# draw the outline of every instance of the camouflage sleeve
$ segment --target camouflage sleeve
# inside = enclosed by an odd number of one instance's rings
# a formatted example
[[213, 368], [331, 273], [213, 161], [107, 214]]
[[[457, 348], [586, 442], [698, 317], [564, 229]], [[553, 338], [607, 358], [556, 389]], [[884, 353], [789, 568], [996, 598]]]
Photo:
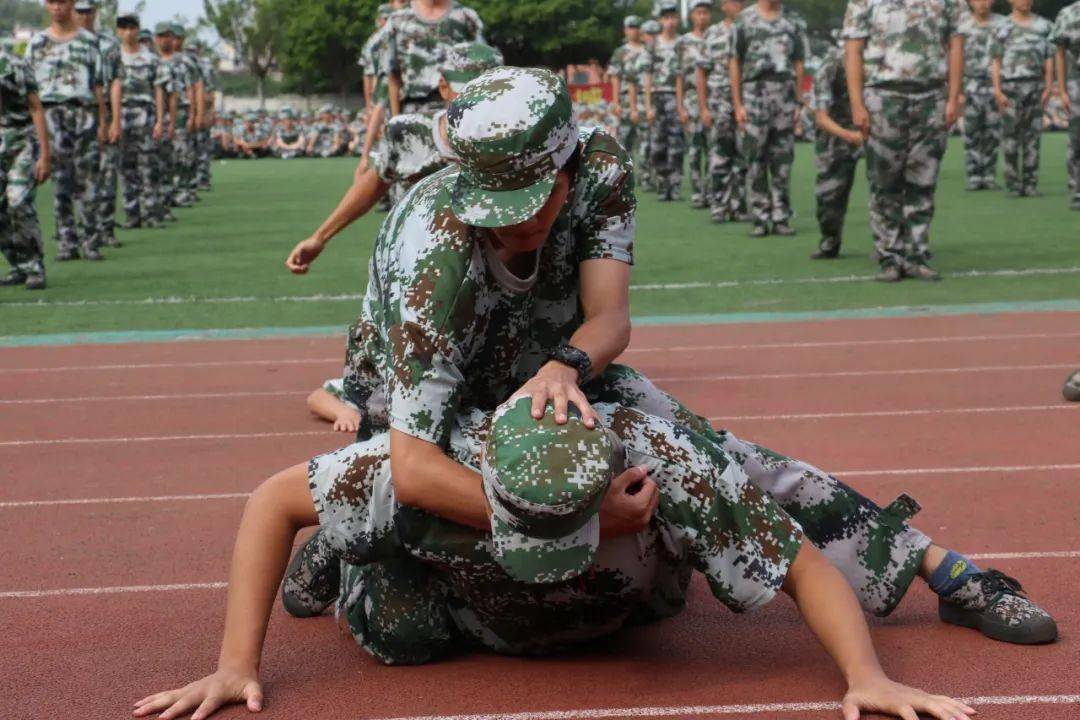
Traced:
[[804, 539], [801, 526], [763, 491], [750, 482], [745, 472], [715, 442], [680, 425], [624, 408], [617, 409], [608, 425], [624, 442], [627, 464], [645, 466], [660, 490], [660, 502], [656, 517], [665, 532], [684, 553], [693, 568], [704, 574], [714, 596], [734, 612], [748, 612], [767, 604], [780, 589]]
[[971, 14], [965, 0], [946, 0], [947, 37], [950, 38], [959, 36], [963, 37], [967, 35], [965, 19]]
[[1009, 35], [1009, 28], [1004, 23], [1001, 27], [992, 33], [988, 44], [990, 57], [996, 59], [1001, 59], [1004, 55], [1004, 47]]
[[607, 74], [622, 80], [623, 64], [623, 56], [621, 49], [617, 49], [611, 56], [607, 70]]
[[842, 38], [846, 40], [856, 40], [869, 38], [871, 26], [870, 0], [849, 0], [844, 17], [841, 34]]
[[93, 54], [92, 68], [91, 71], [92, 78], [91, 83], [91, 87], [102, 87], [112, 82], [106, 75], [106, 71], [104, 62], [104, 58], [101, 52]]
[[800, 24], [796, 24], [795, 28], [792, 52], [792, 62], [800, 62], [806, 60], [809, 43], [804, 27]]
[[333, 378], [325, 381], [321, 388], [336, 399], [352, 408], [356, 409], [356, 405], [351, 402], [346, 395], [343, 378]]
[[470, 18], [470, 23], [473, 29], [474, 37], [471, 41], [481, 43], [485, 42], [484, 33], [485, 27], [482, 19], [476, 11], [470, 8], [468, 11]]
[[597, 131], [588, 141], [583, 156], [581, 172], [585, 183], [582, 190], [575, 199], [574, 214], [584, 219], [580, 224], [579, 261], [611, 259], [633, 265], [633, 246], [636, 233], [636, 197], [634, 191], [633, 163], [628, 153], [616, 140], [605, 133]]
[[27, 96], [39, 94], [39, 86], [30, 66], [25, 60], [19, 59], [16, 65], [17, 84], [20, 84], [23, 92]]
[[837, 75], [839, 55], [830, 51], [825, 57], [815, 73], [813, 81], [813, 109], [817, 111], [828, 111], [834, 102], [833, 91], [833, 86]]
[[160, 87], [167, 93], [171, 92], [171, 74], [167, 65], [155, 56], [154, 63], [153, 85]]
[[741, 18], [735, 21], [732, 28], [732, 55], [742, 62], [745, 58], [748, 47], [748, 37], [742, 22]]
[[400, 48], [398, 48], [398, 34], [396, 28], [396, 24], [392, 15], [384, 26], [383, 31], [385, 35], [382, 41], [380, 51], [382, 56], [381, 61], [382, 66], [387, 73], [400, 73]]

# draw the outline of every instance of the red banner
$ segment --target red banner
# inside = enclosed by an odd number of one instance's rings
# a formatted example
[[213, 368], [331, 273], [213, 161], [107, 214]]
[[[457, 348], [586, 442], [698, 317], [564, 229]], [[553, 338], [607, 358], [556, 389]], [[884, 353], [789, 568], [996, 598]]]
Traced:
[[610, 103], [613, 99], [613, 89], [610, 83], [601, 83], [597, 84], [573, 84], [569, 85], [569, 90], [574, 103], [584, 105], [597, 105], [603, 102]]

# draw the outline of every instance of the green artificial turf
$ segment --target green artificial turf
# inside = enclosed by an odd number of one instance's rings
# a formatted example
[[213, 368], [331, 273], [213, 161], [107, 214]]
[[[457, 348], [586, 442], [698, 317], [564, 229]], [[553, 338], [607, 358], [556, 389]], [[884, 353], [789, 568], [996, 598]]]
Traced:
[[[747, 224], [711, 225], [706, 211], [690, 209], [689, 203], [658, 203], [653, 195], [641, 194], [633, 285], [632, 300], [635, 317], [760, 312], [822, 311], [853, 308], [1080, 299], [1080, 213], [1069, 211], [1064, 168], [1066, 137], [1053, 133], [1043, 139], [1041, 198], [1009, 199], [1000, 192], [967, 193], [963, 189], [963, 151], [958, 139], [951, 142], [940, 182], [932, 239], [936, 265], [947, 277], [940, 283], [905, 282], [888, 286], [865, 280], [825, 283], [805, 280], [867, 276], [874, 272], [866, 206], [866, 187], [862, 167], [852, 199], [842, 259], [828, 263], [807, 259], [818, 239], [814, 215], [812, 146], [799, 144], [792, 188], [796, 237], [750, 239]], [[350, 182], [354, 159], [228, 161], [214, 164], [214, 187], [196, 208], [176, 211], [181, 221], [162, 230], [118, 231], [125, 248], [106, 251], [106, 263], [55, 263], [50, 187], [43, 188], [38, 200], [47, 247], [49, 289], [33, 295], [21, 288], [0, 288], [0, 335], [175, 329], [342, 326], [354, 319], [366, 281], [366, 265], [382, 214], [373, 212], [334, 241], [307, 277], [292, 276], [282, 265], [287, 252], [322, 221]], [[955, 273], [1058, 268], [1054, 274], [962, 277]], [[705, 282], [710, 288], [647, 287]]]

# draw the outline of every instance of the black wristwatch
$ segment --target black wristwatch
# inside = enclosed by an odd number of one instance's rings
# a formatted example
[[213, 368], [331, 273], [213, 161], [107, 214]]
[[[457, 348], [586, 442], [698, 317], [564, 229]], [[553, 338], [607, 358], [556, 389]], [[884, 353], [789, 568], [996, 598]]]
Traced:
[[550, 359], [566, 365], [577, 370], [579, 385], [583, 385], [590, 379], [592, 371], [592, 364], [588, 354], [581, 350], [568, 344], [562, 344], [550, 355]]

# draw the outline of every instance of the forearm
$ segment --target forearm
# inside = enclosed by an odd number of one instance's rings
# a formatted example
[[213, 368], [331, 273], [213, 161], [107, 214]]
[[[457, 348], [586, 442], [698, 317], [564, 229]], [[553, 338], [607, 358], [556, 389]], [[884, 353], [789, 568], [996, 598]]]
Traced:
[[804, 620], [836, 663], [849, 685], [884, 674], [874, 649], [863, 613], [852, 590], [843, 576], [817, 549], [804, 539], [803, 544], [787, 575], [783, 588], [795, 601]]
[[1046, 92], [1048, 93], [1052, 92], [1054, 85], [1053, 79], [1054, 77], [1054, 62], [1052, 58], [1048, 58], [1045, 62], [1044, 75], [1044, 87]]
[[850, 101], [854, 107], [864, 108], [864, 73], [863, 50], [864, 40], [848, 40], [845, 46], [845, 71]]
[[369, 75], [365, 75], [363, 79], [363, 92], [365, 108], [371, 108], [372, 104], [374, 87], [374, 76]]
[[1055, 58], [1056, 74], [1059, 92], [1063, 98], [1067, 98], [1066, 59], [1066, 55], [1064, 47], [1059, 47], [1055, 54]]
[[385, 111], [383, 105], [378, 105], [370, 113], [366, 130], [362, 152], [362, 158], [367, 158], [371, 152], [375, 143], [381, 134], [381, 128]]
[[95, 90], [95, 97], [97, 106], [98, 122], [99, 127], [105, 127], [107, 123], [107, 107], [104, 93], [101, 87], [97, 87]]
[[623, 262], [612, 259], [600, 259], [583, 262], [580, 267], [579, 292], [584, 321], [570, 339], [570, 344], [588, 354], [594, 376], [603, 372], [629, 346], [631, 330], [629, 292], [630, 278], [630, 266]]
[[171, 93], [169, 100], [169, 112], [170, 116], [169, 123], [169, 127], [175, 127], [176, 121], [179, 111], [179, 97], [177, 93]]
[[652, 75], [653, 74], [649, 73], [644, 76], [644, 84], [645, 104], [647, 109], [652, 107], [652, 92], [653, 88]]
[[696, 74], [696, 91], [699, 110], [702, 115], [708, 113], [707, 79], [708, 80], [706, 71], [702, 67], [698, 67], [695, 72]]
[[109, 102], [112, 115], [113, 123], [119, 125], [122, 117], [122, 85], [120, 80], [115, 80], [110, 84]]
[[638, 98], [638, 89], [636, 83], [629, 85], [628, 93], [629, 111], [633, 111], [637, 108]]
[[165, 109], [164, 90], [159, 86], [155, 88], [155, 120], [156, 124], [163, 125], [164, 119]]
[[196, 111], [196, 123], [201, 128], [205, 121], [206, 97], [205, 90], [205, 86], [202, 82], [196, 85], [195, 93], [197, 113]]
[[734, 107], [742, 107], [743, 103], [741, 76], [741, 67], [737, 58], [732, 57], [729, 63], [729, 71], [732, 93], [732, 102]]
[[391, 469], [396, 501], [404, 505], [416, 507], [443, 518], [467, 526], [485, 530], [490, 528], [489, 506], [483, 491], [481, 476], [449, 458], [439, 447], [391, 428]]
[[258, 671], [262, 649], [272, 607], [287, 564], [296, 532], [301, 528], [317, 524], [318, 520], [307, 485], [306, 466], [298, 465], [268, 480], [253, 493], [246, 506], [236, 540], [230, 572], [224, 633], [219, 660], [219, 667]]
[[994, 58], [991, 62], [990, 71], [992, 83], [993, 91], [996, 94], [1002, 94], [1003, 92], [1001, 78], [1001, 62], [1000, 58]]
[[30, 102], [31, 116], [32, 120], [38, 140], [39, 146], [40, 157], [44, 159], [49, 159], [51, 155], [47, 125], [45, 118], [43, 107], [37, 95], [32, 95]]
[[684, 108], [685, 84], [684, 77], [681, 75], [676, 78], [676, 98], [677, 108]]
[[396, 116], [400, 114], [401, 110], [401, 81], [400, 76], [396, 73], [389, 73], [387, 77], [391, 116]]
[[840, 125], [824, 110], [818, 110], [815, 115], [815, 120], [818, 127], [829, 134], [846, 141], [847, 130]]
[[803, 84], [805, 73], [805, 66], [802, 60], [794, 62], [793, 66], [795, 74], [795, 99], [797, 104], [801, 106], [804, 102], [803, 95]]
[[356, 220], [369, 212], [386, 193], [390, 187], [380, 179], [374, 169], [368, 168], [348, 190], [333, 212], [314, 233], [314, 237], [325, 244]]
[[948, 98], [950, 102], [958, 102], [962, 83], [964, 59], [964, 36], [956, 36], [950, 39], [948, 61]]

